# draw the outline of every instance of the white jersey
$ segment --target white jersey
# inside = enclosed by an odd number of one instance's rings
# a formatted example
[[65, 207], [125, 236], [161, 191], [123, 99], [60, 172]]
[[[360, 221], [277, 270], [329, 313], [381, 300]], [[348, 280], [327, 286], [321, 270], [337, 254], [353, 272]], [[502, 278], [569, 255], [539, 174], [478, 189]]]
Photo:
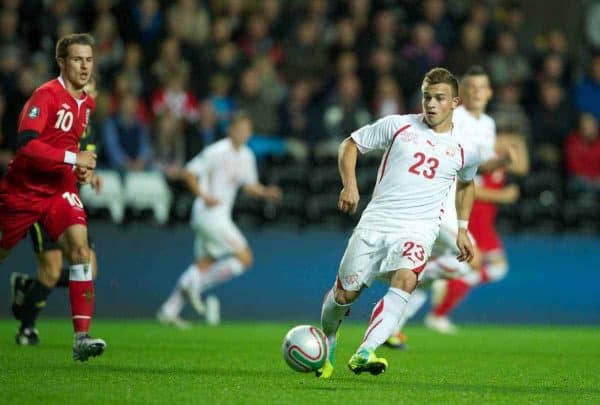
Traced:
[[[496, 129], [495, 122], [489, 115], [482, 113], [479, 118], [474, 116], [462, 105], [454, 109], [453, 118], [453, 123], [464, 130], [462, 136], [465, 144], [470, 143], [478, 150], [481, 159], [481, 163], [485, 162], [495, 157]], [[449, 193], [444, 214], [442, 218], [442, 232], [446, 229], [450, 234], [455, 235], [458, 229], [457, 224], [457, 216], [455, 204], [456, 185], [454, 183]]]
[[422, 114], [416, 115], [393, 115], [383, 118], [352, 133], [351, 137], [356, 143], [360, 152], [364, 153], [374, 150], [385, 150], [378, 172], [377, 179], [372, 198], [361, 217], [356, 229], [368, 229], [384, 232], [393, 232], [409, 221], [425, 222], [437, 228], [441, 220], [447, 196], [457, 176], [462, 181], [466, 182], [472, 180], [477, 170], [480, 159], [477, 149], [468, 144], [462, 145], [463, 129], [457, 126], [447, 133], [436, 133], [424, 123]]
[[236, 150], [229, 138], [225, 138], [207, 147], [186, 165], [186, 170], [197, 176], [201, 190], [219, 201], [219, 204], [213, 207], [207, 207], [201, 197], [195, 200], [192, 213], [192, 223], [200, 216], [207, 214], [212, 215], [226, 215], [230, 218], [239, 186], [247, 184], [253, 184], [258, 182], [256, 162], [253, 152], [245, 145]]

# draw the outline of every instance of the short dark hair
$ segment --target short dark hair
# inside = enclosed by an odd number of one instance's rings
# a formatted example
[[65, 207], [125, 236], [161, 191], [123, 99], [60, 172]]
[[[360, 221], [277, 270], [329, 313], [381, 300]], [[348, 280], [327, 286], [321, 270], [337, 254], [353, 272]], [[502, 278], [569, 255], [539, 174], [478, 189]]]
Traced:
[[59, 39], [56, 45], [55, 55], [56, 59], [61, 58], [66, 59], [68, 55], [68, 48], [72, 45], [76, 44], [81, 45], [88, 45], [94, 48], [95, 42], [93, 36], [87, 33], [74, 33], [63, 36]]
[[466, 77], [473, 76], [489, 76], [487, 72], [482, 66], [478, 65], [471, 65], [466, 71], [463, 76], [463, 81]]
[[233, 113], [230, 119], [230, 125], [234, 125], [241, 121], [246, 120], [252, 121], [251, 117], [250, 116], [245, 110], [238, 110], [237, 112]]
[[451, 85], [452, 91], [452, 96], [454, 97], [458, 96], [458, 82], [455, 76], [448, 70], [444, 68], [440, 67], [436, 67], [427, 72], [423, 80], [423, 85], [431, 85], [443, 83]]

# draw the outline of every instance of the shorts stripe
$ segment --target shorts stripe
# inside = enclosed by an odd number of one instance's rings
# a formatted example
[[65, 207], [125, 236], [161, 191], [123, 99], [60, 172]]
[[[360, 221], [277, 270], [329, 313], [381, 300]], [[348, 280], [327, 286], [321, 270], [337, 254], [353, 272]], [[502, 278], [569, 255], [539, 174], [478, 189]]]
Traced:
[[37, 249], [35, 250], [40, 253], [44, 251], [44, 246], [43, 241], [42, 230], [39, 224], [37, 222], [33, 224], [35, 231], [35, 238], [37, 245]]

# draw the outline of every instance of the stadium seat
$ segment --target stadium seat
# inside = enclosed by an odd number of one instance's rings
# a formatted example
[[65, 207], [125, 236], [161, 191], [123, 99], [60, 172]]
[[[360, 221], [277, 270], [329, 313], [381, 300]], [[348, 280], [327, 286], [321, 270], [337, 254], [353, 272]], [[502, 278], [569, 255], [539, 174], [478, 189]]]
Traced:
[[523, 180], [521, 189], [524, 196], [526, 197], [537, 198], [544, 192], [553, 194], [553, 198], [558, 200], [562, 198], [562, 176], [560, 172], [551, 170], [543, 170], [545, 171], [532, 172], [526, 177]]
[[300, 162], [290, 162], [284, 165], [272, 166], [271, 169], [268, 173], [266, 181], [269, 184], [276, 184], [285, 191], [290, 190], [302, 190], [306, 189], [310, 172], [307, 164]]
[[129, 172], [125, 174], [124, 183], [125, 205], [136, 211], [140, 211], [146, 209], [152, 210], [155, 220], [160, 224], [164, 224], [168, 223], [172, 199], [172, 194], [165, 179], [161, 173], [153, 171], [147, 172]]
[[309, 189], [311, 193], [322, 193], [328, 191], [332, 192], [340, 189], [341, 185], [341, 181], [337, 166], [325, 165], [327, 166], [318, 166], [312, 169], [309, 179]]
[[99, 170], [95, 173], [103, 178], [103, 185], [100, 193], [98, 194], [89, 186], [82, 187], [80, 191], [81, 197], [87, 208], [92, 212], [99, 209], [106, 209], [109, 211], [112, 221], [119, 224], [123, 221], [125, 209], [124, 192], [121, 178], [118, 172], [110, 170]]

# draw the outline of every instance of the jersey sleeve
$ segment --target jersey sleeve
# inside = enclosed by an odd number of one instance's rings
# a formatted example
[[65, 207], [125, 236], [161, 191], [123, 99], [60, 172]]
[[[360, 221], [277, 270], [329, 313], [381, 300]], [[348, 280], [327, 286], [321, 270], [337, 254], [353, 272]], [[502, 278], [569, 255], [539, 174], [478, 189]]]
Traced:
[[464, 148], [462, 152], [464, 155], [464, 164], [462, 169], [458, 171], [458, 179], [462, 182], [469, 182], [474, 179], [479, 165], [482, 161], [480, 151], [478, 148]]
[[484, 137], [482, 144], [479, 147], [479, 152], [482, 162], [486, 162], [496, 157], [495, 147], [496, 139], [496, 126], [494, 121], [490, 117], [490, 123], [491, 133], [488, 134], [488, 136]]
[[200, 176], [209, 170], [212, 164], [212, 158], [209, 150], [206, 150], [199, 154], [186, 164], [185, 169], [196, 176]]
[[394, 133], [400, 128], [398, 119], [393, 116], [389, 116], [380, 119], [373, 123], [365, 126], [355, 131], [350, 135], [356, 144], [361, 153], [365, 153], [376, 150], [383, 150], [387, 148], [392, 141]]
[[49, 118], [52, 100], [51, 94], [47, 91], [43, 90], [34, 92], [23, 108], [20, 117], [18, 127], [18, 132], [30, 131], [34, 131], [41, 134], [47, 123]]

